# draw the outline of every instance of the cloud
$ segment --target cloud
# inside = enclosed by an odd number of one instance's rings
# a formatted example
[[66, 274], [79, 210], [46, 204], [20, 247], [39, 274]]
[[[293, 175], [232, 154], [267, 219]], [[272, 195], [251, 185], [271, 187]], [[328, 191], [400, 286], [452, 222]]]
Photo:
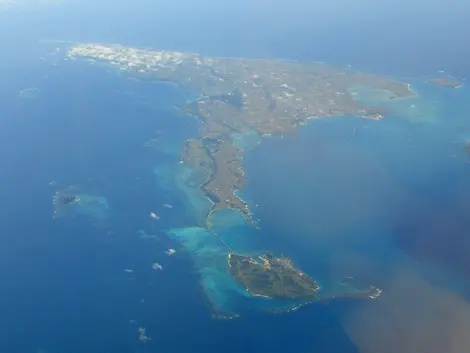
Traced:
[[470, 303], [460, 296], [448, 290], [437, 287], [422, 278], [416, 274], [404, 269], [397, 269], [384, 289], [384, 296], [379, 300], [356, 310], [344, 319], [344, 328], [361, 353], [414, 353], [418, 352], [435, 353], [459, 353], [470, 352]]

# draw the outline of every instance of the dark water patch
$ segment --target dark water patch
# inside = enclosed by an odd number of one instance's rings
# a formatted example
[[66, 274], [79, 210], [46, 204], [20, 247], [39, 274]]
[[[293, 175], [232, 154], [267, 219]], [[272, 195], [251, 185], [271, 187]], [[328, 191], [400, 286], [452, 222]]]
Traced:
[[[157, 234], [163, 225], [152, 223], [147, 212], [164, 202], [171, 202], [178, 211], [178, 197], [155, 187], [149, 172], [149, 165], [175, 161], [174, 155], [156, 150], [140, 153], [141, 143], [154, 136], [154, 118], [161, 113], [157, 128], [180, 132], [187, 125], [178, 123], [166, 109], [157, 109], [148, 114], [148, 105], [157, 106], [170, 95], [161, 92], [159, 103], [148, 93], [139, 112], [123, 103], [117, 79], [108, 85], [109, 78], [88, 67], [70, 75], [58, 69], [44, 92], [55, 98], [41, 107], [35, 103], [13, 110], [12, 97], [24, 87], [40, 86], [28, 70], [20, 70], [2, 83], [2, 98], [4, 116], [20, 118], [7, 129], [1, 129], [2, 150], [11, 152], [2, 155], [2, 239], [5, 298], [2, 304], [5, 351], [36, 351], [39, 345], [52, 352], [114, 351], [217, 351], [222, 347], [225, 352], [255, 351], [306, 351], [357, 352], [330, 307], [316, 306], [285, 316], [252, 315], [235, 321], [210, 321], [203, 304], [188, 256], [160, 259], [167, 247], [176, 245], [163, 237], [161, 243], [148, 238], [143, 246], [133, 240], [138, 229]], [[317, 129], [318, 141], [302, 141], [301, 154], [294, 146], [278, 148], [273, 144], [258, 156], [256, 169], [247, 168], [254, 197], [260, 204], [259, 215], [264, 220], [263, 231], [256, 241], [295, 259], [303, 269], [328, 277], [352, 272], [376, 278], [393, 279], [375, 259], [390, 263], [398, 259], [390, 250], [391, 229], [418, 208], [408, 198], [423, 197], [429, 192], [439, 199], [445, 189], [432, 187], [442, 175], [435, 172], [441, 168], [428, 161], [445, 158], [449, 153], [433, 140], [426, 145], [404, 143], [403, 134], [390, 139], [367, 123], [361, 131], [357, 122], [346, 122], [334, 129]], [[413, 36], [407, 36], [413, 62], [407, 64], [401, 40], [405, 31], [394, 32], [395, 40], [382, 41], [382, 35], [390, 29], [378, 21], [369, 26], [354, 23], [315, 38], [309, 30], [295, 42], [283, 26], [268, 44], [261, 38], [267, 33], [247, 27], [240, 31], [240, 18], [233, 18], [231, 25], [214, 30], [215, 19], [198, 33], [185, 30], [175, 34], [174, 17], [159, 23], [150, 11], [144, 20], [137, 5], [134, 16], [123, 10], [114, 27], [102, 19], [109, 17], [109, 6], [102, 6], [100, 14], [81, 4], [69, 16], [59, 11], [45, 17], [33, 16], [34, 24], [43, 29], [35, 33], [20, 32], [27, 21], [8, 20], [17, 43], [24, 39], [31, 45], [45, 35], [91, 41], [126, 42], [132, 45], [150, 45], [157, 48], [193, 50], [219, 55], [293, 57], [309, 60], [330, 58], [338, 64], [350, 63], [382, 72], [396, 71], [401, 74], [418, 69], [426, 73], [443, 63], [451, 67], [465, 57], [461, 51], [442, 50], [426, 30], [432, 46], [415, 46]], [[425, 331], [427, 336], [406, 335], [411, 312], [418, 308], [416, 326], [420, 328], [427, 316], [429, 322], [440, 322], [440, 314], [449, 308], [448, 302], [426, 300], [426, 305], [416, 306], [430, 292], [406, 282], [386, 287], [386, 292], [398, 288], [393, 300], [386, 300], [387, 308], [372, 311], [368, 320], [353, 320], [353, 327], [362, 329], [363, 336], [348, 331], [360, 348], [387, 333], [398, 343], [409, 342], [410, 336], [421, 338], [438, 337], [445, 343], [453, 332], [452, 316], [466, 306], [452, 306], [451, 316], [444, 316], [447, 335], [439, 336], [439, 328]], [[51, 190], [44, 185], [53, 178], [84, 185], [105, 195], [111, 206], [111, 234], [80, 224], [51, 223]], [[137, 326], [129, 323], [130, 318], [146, 327], [153, 340], [145, 344], [138, 341]], [[135, 269], [136, 279], [122, 282], [125, 266]], [[19, 49], [8, 53], [7, 59], [22, 61], [27, 56]], [[149, 266], [153, 260], [161, 261], [165, 271], [156, 273]], [[175, 212], [169, 224], [185, 223], [185, 215]], [[189, 22], [179, 17], [178, 24], [199, 28], [198, 17]], [[363, 145], [378, 141], [386, 145], [380, 152]], [[175, 137], [175, 142], [195, 131], [194, 125]], [[419, 158], [434, 144], [433, 154], [422, 163]], [[352, 124], [357, 124], [357, 142], [351, 143]], [[384, 61], [383, 52], [376, 48], [385, 48], [395, 57]], [[365, 40], [368, 27], [378, 34], [370, 40]], [[429, 60], [413, 53], [438, 53]], [[375, 152], [394, 159], [386, 164]], [[403, 288], [408, 289], [407, 305], [402, 300]], [[425, 315], [430, 308], [438, 308], [431, 317]], [[463, 324], [458, 332], [469, 333]], [[391, 314], [396, 320], [381, 320]], [[416, 193], [411, 196], [406, 192], [411, 188]], [[356, 24], [357, 29], [344, 36]], [[8, 90], [16, 84], [19, 90]], [[419, 223], [428, 221], [424, 215]]]
[[[201, 322], [210, 320], [202, 300], [187, 254], [169, 257], [164, 251], [177, 245], [159, 231], [171, 217], [181, 218], [181, 206], [172, 195], [154, 187], [152, 168], [155, 163], [168, 161], [177, 163], [179, 150], [172, 145], [165, 151], [145, 149], [144, 144], [159, 129], [163, 138], [168, 134], [176, 146], [196, 129], [189, 118], [186, 125], [180, 124], [183, 118], [171, 109], [172, 102], [184, 101], [184, 95], [167, 87], [152, 87], [130, 82], [119, 76], [77, 65], [73, 67], [55, 67], [46, 80], [38, 71], [31, 77], [40, 77], [41, 97], [29, 106], [15, 100], [23, 81], [31, 85], [31, 78], [18, 66], [17, 85], [6, 85], [14, 76], [2, 81], [1, 88], [10, 94], [1, 97], [2, 133], [1, 148], [6, 152], [0, 156], [5, 172], [1, 176], [1, 243], [4, 254], [1, 258], [4, 294], [1, 301], [3, 331], [1, 349], [5, 351], [36, 352], [39, 348], [51, 352], [115, 351], [148, 350], [138, 339], [138, 325], [146, 326], [156, 345], [170, 351], [170, 342], [162, 343], [158, 336], [168, 326], [172, 333], [182, 326], [189, 312]], [[63, 218], [53, 220], [52, 196], [59, 190], [67, 189], [71, 184], [86, 194], [104, 195], [110, 207], [99, 223], [86, 215], [76, 218], [66, 212]], [[150, 222], [149, 210], [162, 209], [165, 202], [174, 205], [161, 225]], [[129, 92], [140, 91], [142, 97], [153, 102], [154, 106], [137, 107]], [[194, 293], [191, 297], [177, 302], [170, 293]], [[160, 274], [150, 267], [156, 259], [166, 269]], [[140, 230], [156, 236], [142, 238]], [[90, 89], [90, 85], [97, 89], [100, 94]]]
[[423, 195], [407, 200], [401, 207], [394, 224], [393, 232], [396, 243], [403, 249], [419, 259], [437, 262], [444, 266], [452, 268], [463, 273], [466, 277], [470, 279], [470, 264], [468, 260], [470, 241], [468, 234], [470, 227], [468, 216], [470, 205], [468, 204], [469, 190], [468, 180], [456, 180], [452, 178], [445, 183], [452, 186], [451, 190], [447, 190], [452, 196], [446, 200], [433, 199]]
[[[468, 166], [462, 162], [462, 153], [455, 157], [455, 130], [452, 125], [410, 124], [405, 120], [393, 118], [376, 123], [347, 118], [337, 120], [315, 121], [296, 136], [266, 140], [247, 157], [248, 192], [261, 205], [256, 211], [264, 231], [273, 235], [273, 242], [285, 252], [299, 252], [300, 259], [311, 257], [323, 271], [343, 272], [357, 262], [357, 257], [364, 257], [358, 273], [381, 279], [382, 266], [370, 266], [365, 258], [381, 264], [394, 262], [394, 242], [411, 252], [416, 247], [417, 255], [426, 253], [430, 261], [450, 260], [462, 266], [466, 255], [464, 234], [469, 225], [465, 220]], [[307, 268], [316, 268], [311, 261]], [[308, 260], [299, 260], [307, 265]], [[298, 241], [302, 246], [294, 245]]]

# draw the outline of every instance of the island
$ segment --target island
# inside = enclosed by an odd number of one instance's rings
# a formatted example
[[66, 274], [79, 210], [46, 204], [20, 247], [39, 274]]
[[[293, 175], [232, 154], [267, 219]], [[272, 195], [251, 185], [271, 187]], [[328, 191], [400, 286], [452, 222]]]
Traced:
[[182, 148], [180, 162], [188, 164], [200, 172], [204, 180], [199, 187], [213, 204], [212, 210], [231, 208], [242, 212], [249, 223], [254, 225], [249, 208], [237, 193], [245, 184], [243, 165], [243, 148], [234, 144], [234, 135], [253, 131], [260, 136], [269, 135], [282, 135], [295, 133], [298, 127], [307, 124], [310, 119], [338, 116], [358, 116], [378, 120], [387, 115], [385, 107], [367, 105], [355, 100], [349, 89], [353, 87], [362, 86], [390, 91], [390, 99], [415, 96], [408, 84], [386, 77], [364, 73], [320, 63], [272, 60], [268, 59], [224, 58], [205, 57], [199, 54], [131, 48], [118, 45], [86, 44], [74, 44], [67, 50], [67, 60], [80, 58], [107, 63], [115, 66], [130, 76], [142, 80], [173, 82], [183, 88], [197, 93], [200, 98], [176, 108], [199, 119], [201, 123], [200, 134], [187, 142]]
[[448, 77], [441, 77], [437, 78], [432, 78], [426, 81], [430, 83], [440, 86], [450, 88], [457, 88], [463, 85], [463, 83], [455, 79]]
[[61, 193], [57, 192], [54, 197], [53, 199], [53, 203], [59, 205], [68, 205], [73, 204], [80, 201], [80, 200], [78, 195], [69, 194], [65, 193]]
[[377, 299], [381, 294], [381, 290], [374, 286], [367, 286], [363, 287], [354, 283], [354, 277], [349, 277], [344, 279], [337, 284], [337, 288], [334, 293], [323, 293], [317, 282], [308, 275], [295, 267], [290, 259], [286, 257], [276, 257], [270, 252], [255, 256], [244, 255], [230, 252], [228, 256], [228, 268], [230, 273], [252, 296], [270, 299], [311, 302], [323, 300], [348, 299]]
[[[248, 223], [257, 226], [253, 220], [248, 205], [236, 193], [245, 186], [244, 161], [244, 146], [240, 142], [240, 136], [264, 136], [293, 134], [310, 120], [335, 116], [358, 116], [369, 119], [379, 120], [387, 115], [387, 109], [380, 105], [374, 106], [355, 99], [354, 89], [363, 87], [388, 91], [387, 99], [414, 97], [409, 84], [386, 77], [368, 74], [320, 63], [238, 58], [206, 57], [199, 54], [131, 48], [118, 45], [86, 44], [74, 44], [68, 48], [66, 60], [83, 59], [112, 65], [134, 79], [159, 82], [170, 82], [195, 93], [199, 97], [174, 108], [201, 121], [198, 135], [187, 140], [181, 148], [179, 162], [191, 166], [200, 179], [199, 188], [212, 203], [212, 209], [207, 212], [207, 218], [212, 212], [223, 209], [233, 209], [241, 212]], [[378, 298], [381, 290], [372, 286], [361, 289], [347, 281], [329, 291], [321, 288], [315, 280], [294, 266], [289, 258], [275, 256], [269, 252], [255, 256], [237, 253], [230, 248], [218, 234], [212, 232], [227, 250], [227, 270], [240, 285], [253, 296], [270, 299], [308, 302], [341, 298]], [[151, 147], [154, 142], [149, 142], [146, 146]]]
[[274, 299], [296, 299], [313, 300], [318, 298], [317, 291], [319, 288], [318, 284], [310, 277], [294, 267], [290, 259], [284, 257], [276, 258], [270, 252], [254, 257], [233, 253], [228, 254], [228, 261], [229, 271], [232, 275], [251, 295], [264, 297]]
[[105, 218], [109, 207], [106, 198], [96, 195], [92, 195], [80, 192], [80, 189], [74, 186], [70, 186], [63, 189], [56, 191], [52, 198], [53, 210], [53, 218], [61, 218], [64, 216], [90, 216], [94, 218], [101, 219]]

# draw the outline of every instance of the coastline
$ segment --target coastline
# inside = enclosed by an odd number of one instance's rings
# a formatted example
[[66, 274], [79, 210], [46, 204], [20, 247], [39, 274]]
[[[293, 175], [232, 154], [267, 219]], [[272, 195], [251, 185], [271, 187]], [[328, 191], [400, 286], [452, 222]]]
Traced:
[[[212, 165], [208, 163], [209, 168], [204, 166], [209, 172], [204, 181], [196, 185], [188, 185], [188, 187], [195, 187], [203, 191], [204, 197], [210, 201], [211, 208], [205, 217], [205, 229], [215, 237], [229, 252], [229, 257], [228, 261], [230, 262], [230, 255], [233, 251], [231, 249], [218, 234], [211, 230], [211, 219], [217, 210], [236, 210], [242, 215], [246, 223], [250, 225], [251, 213], [247, 202], [240, 197], [238, 192], [243, 189], [243, 184], [241, 188], [235, 188], [231, 186], [232, 195], [242, 203], [243, 207], [230, 207], [228, 201], [221, 204], [212, 198], [206, 187], [210, 181], [214, 180], [214, 169], [217, 170], [217, 163], [221, 156], [231, 155], [224, 151], [225, 155], [219, 155], [217, 159], [212, 156], [213, 152], [207, 153], [207, 157], [211, 158], [215, 165], [211, 170]], [[309, 115], [300, 117], [292, 121], [281, 118], [276, 124], [280, 124], [277, 131], [273, 126], [260, 124], [255, 132], [262, 137], [259, 142], [260, 143], [269, 136], [283, 136], [284, 134], [295, 133], [302, 127], [308, 125], [311, 120], [326, 119], [330, 117], [344, 116], [350, 115], [346, 113], [338, 114], [333, 113], [341, 110], [333, 109], [322, 115]], [[205, 136], [209, 139], [217, 140], [217, 134], [220, 130], [213, 130], [213, 134], [208, 136], [201, 133], [200, 137], [191, 138], [187, 140], [185, 146], [191, 141], [201, 140], [204, 143]], [[202, 124], [208, 119], [203, 119], [199, 116], [183, 109], [179, 108], [179, 111], [189, 116], [194, 117]], [[383, 118], [382, 114], [376, 115], [357, 115], [360, 117], [373, 120], [379, 120]], [[410, 95], [405, 94], [403, 87], [391, 85], [394, 87], [399, 87], [398, 94], [402, 93], [407, 96], [401, 98], [410, 98]], [[252, 296], [257, 297], [271, 298], [262, 294], [251, 292], [247, 290]], [[410, 84], [408, 83], [406, 87], [411, 94], [411, 97], [415, 96]], [[208, 115], [212, 114], [209, 106], [205, 106]], [[363, 109], [364, 114], [368, 111], [373, 114], [375, 110]], [[194, 163], [185, 162], [188, 166], [195, 168]], [[226, 135], [219, 135], [218, 140], [226, 138]], [[223, 184], [215, 183], [212, 187], [218, 187]], [[185, 163], [184, 158], [180, 158], [180, 162]], [[226, 177], [226, 174], [222, 173], [219, 177]], [[193, 160], [197, 161], [197, 153], [192, 156], [196, 156]], [[205, 100], [210, 95], [203, 95]], [[263, 135], [260, 131], [267, 131]], [[201, 98], [194, 100], [200, 102]], [[210, 131], [206, 126], [206, 132]], [[241, 177], [245, 178], [244, 172]], [[286, 131], [282, 130], [287, 126]], [[179, 87], [188, 88], [181, 85]], [[203, 161], [208, 161], [208, 158]]]

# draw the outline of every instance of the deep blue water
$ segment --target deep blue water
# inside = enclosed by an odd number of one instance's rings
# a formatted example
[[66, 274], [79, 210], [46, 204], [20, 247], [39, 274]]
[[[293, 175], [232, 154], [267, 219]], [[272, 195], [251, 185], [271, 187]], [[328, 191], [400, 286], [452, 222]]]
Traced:
[[[196, 123], [185, 117], [178, 116], [171, 109], [172, 103], [185, 100], [184, 93], [172, 86], [135, 83], [103, 69], [75, 66], [40, 67], [14, 79], [17, 85], [4, 102], [2, 150], [11, 152], [2, 154], [2, 164], [6, 167], [1, 179], [2, 211], [2, 265], [3, 278], [1, 347], [8, 352], [35, 352], [42, 349], [48, 352], [108, 352], [144, 352], [158, 349], [167, 352], [221, 350], [236, 352], [254, 348], [269, 351], [289, 349], [289, 339], [298, 339], [302, 347], [322, 345], [333, 352], [354, 348], [328, 310], [320, 306], [314, 312], [324, 318], [306, 326], [302, 324], [307, 313], [267, 318], [259, 314], [233, 321], [212, 320], [189, 256], [161, 231], [170, 225], [185, 225], [184, 212], [178, 211], [178, 196], [157, 188], [152, 171], [152, 166], [171, 161], [177, 161], [179, 144], [196, 132]], [[104, 218], [66, 216], [53, 220], [52, 195], [72, 185], [84, 193], [105, 197], [110, 207], [108, 215]], [[144, 142], [154, 137], [157, 130], [170, 134], [174, 142], [176, 154], [145, 149]], [[164, 218], [157, 228], [148, 216], [148, 211], [160, 207], [163, 202], [174, 205], [176, 218]], [[18, 100], [16, 87], [28, 87], [32, 84], [41, 87], [40, 97], [29, 100]], [[145, 326], [153, 341], [143, 343], [138, 341], [138, 326]], [[166, 268], [158, 274], [149, 267], [156, 258]], [[140, 229], [157, 236], [159, 240], [138, 238]], [[179, 254], [171, 259], [162, 253], [169, 247], [175, 247]], [[318, 339], [310, 341], [310, 331], [317, 326]], [[272, 332], [282, 331], [290, 338], [272, 337]], [[145, 104], [146, 98], [152, 98], [152, 110]], [[134, 274], [123, 273], [124, 268], [133, 268]], [[137, 91], [140, 104], [135, 103]]]
[[[148, 0], [138, 0], [132, 3], [127, 2], [103, 1], [99, 2], [70, 0], [58, 5], [0, 15], [2, 27], [6, 29], [1, 38], [11, 48], [31, 48], [37, 41], [46, 39], [91, 42], [120, 43], [135, 46], [146, 46], [171, 50], [194, 51], [214, 56], [275, 57], [280, 58], [322, 61], [343, 65], [351, 64], [355, 67], [369, 71], [404, 76], [428, 75], [442, 69], [453, 75], [461, 77], [469, 75], [467, 38], [464, 34], [470, 32], [470, 7], [464, 1], [456, 0], [447, 5], [434, 1], [414, 0], [405, 6], [395, 2], [362, 0], [356, 3], [339, 0], [327, 2], [296, 0], [292, 3], [268, 3], [264, 0], [253, 2], [248, 0], [220, 3], [213, 0], [206, 0], [197, 6], [189, 0], [182, 0], [177, 7], [167, 3], [156, 4]], [[1, 55], [19, 56], [6, 52]]]
[[[231, 321], [213, 320], [190, 256], [178, 242], [165, 234], [167, 228], [191, 225], [182, 196], [162, 187], [153, 170], [156, 165], [177, 162], [180, 143], [197, 133], [196, 121], [177, 115], [170, 106], [188, 98], [189, 94], [169, 85], [142, 84], [128, 80], [101, 67], [56, 65], [38, 59], [37, 39], [100, 41], [205, 52], [214, 55], [261, 56], [327, 61], [402, 76], [430, 75], [441, 67], [458, 76], [469, 75], [468, 63], [463, 60], [467, 49], [454, 34], [466, 28], [460, 17], [446, 30], [422, 18], [419, 31], [414, 18], [406, 18], [393, 36], [387, 29], [397, 24], [394, 18], [373, 33], [367, 29], [386, 19], [369, 18], [364, 25], [353, 21], [334, 26], [328, 35], [311, 36], [314, 27], [270, 31], [274, 26], [260, 26], [252, 17], [241, 34], [236, 17], [230, 21], [212, 20], [201, 26], [197, 19], [179, 18], [177, 24], [186, 23], [192, 30], [177, 28], [173, 23], [154, 20], [153, 15], [136, 6], [125, 18], [126, 5], [116, 6], [117, 19], [111, 27], [102, 17], [110, 8], [77, 7], [74, 15], [65, 15], [61, 7], [46, 12], [16, 12], [2, 24], [17, 37], [2, 36], [9, 49], [0, 56], [0, 161], [3, 169], [0, 175], [0, 235], [2, 282], [0, 348], [6, 352], [166, 352], [210, 351], [305, 352], [356, 352], [366, 341], [360, 331], [378, 315], [354, 316], [361, 306], [354, 303], [315, 304], [292, 314], [270, 315], [255, 312]], [[432, 89], [426, 92], [446, 102], [447, 124], [411, 124], [399, 118], [393, 122], [372, 122], [350, 118], [313, 123], [295, 136], [265, 141], [247, 156], [248, 197], [260, 205], [255, 211], [262, 221], [263, 231], [256, 234], [253, 247], [265, 246], [292, 257], [304, 269], [326, 278], [353, 274], [394, 289], [396, 266], [404, 266], [443, 286], [457, 286], [444, 272], [444, 280], [426, 266], [420, 264], [397, 248], [391, 235], [406, 215], [422, 210], [421, 204], [432, 204], [431, 211], [420, 216], [426, 220], [442, 213], [441, 201], [458, 208], [458, 200], [449, 196], [466, 190], [468, 167], [462, 145], [468, 127], [462, 95], [469, 93]], [[70, 186], [76, 186], [81, 192], [106, 198], [110, 206], [106, 218], [68, 216], [53, 220], [52, 195]], [[40, 87], [38, 99], [19, 100], [18, 91], [30, 87]], [[163, 144], [149, 150], [142, 145], [159, 132]], [[138, 338], [138, 326], [144, 326], [152, 340], [143, 344]], [[411, 317], [399, 314], [384, 331], [374, 331], [378, 335]], [[151, 209], [163, 213], [157, 226], [147, 215]], [[172, 259], [162, 253], [171, 246], [178, 252]], [[165, 266], [161, 273], [151, 269], [153, 260]], [[139, 229], [155, 237], [142, 240]], [[174, 205], [172, 210], [161, 209], [164, 202]], [[403, 308], [412, 309], [414, 302], [405, 301]], [[424, 296], [435, 293], [424, 288], [419, 294]], [[19, 19], [30, 23], [28, 28], [21, 27]], [[353, 126], [357, 129], [356, 138], [350, 139]], [[134, 274], [125, 274], [126, 267], [134, 270]], [[413, 30], [416, 36], [401, 36]], [[413, 280], [406, 285], [418, 287]], [[299, 41], [290, 40], [295, 33]]]

